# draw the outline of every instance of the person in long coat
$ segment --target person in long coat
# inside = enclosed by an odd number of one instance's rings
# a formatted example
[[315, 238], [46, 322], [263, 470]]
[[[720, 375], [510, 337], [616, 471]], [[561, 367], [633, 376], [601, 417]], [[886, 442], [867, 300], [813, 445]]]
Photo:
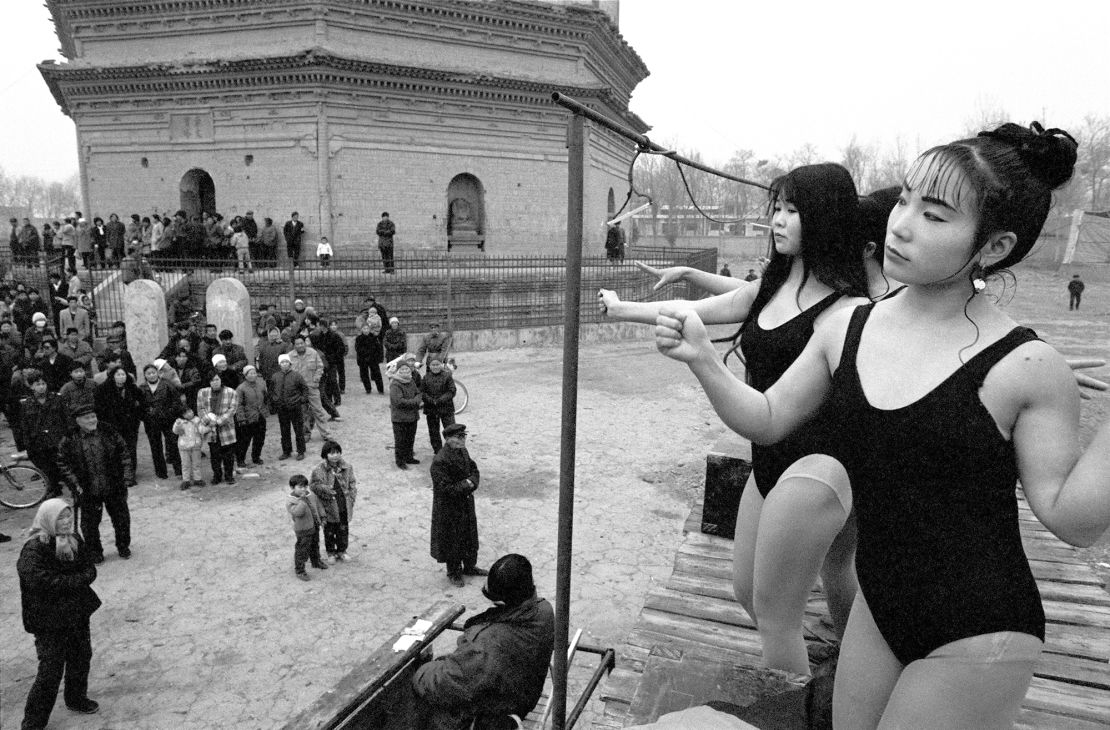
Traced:
[[480, 476], [476, 463], [470, 458], [466, 445], [466, 426], [456, 423], [444, 429], [446, 444], [435, 456], [432, 462], [433, 499], [430, 550], [431, 556], [438, 562], [445, 563], [448, 579], [457, 587], [465, 586], [462, 575], [486, 576], [489, 572], [476, 566], [479, 543], [473, 492], [478, 488]]
[[92, 653], [90, 630], [90, 617], [102, 604], [91, 585], [96, 579], [97, 572], [91, 556], [75, 528], [72, 508], [62, 498], [47, 499], [39, 508], [17, 563], [24, 629], [33, 635], [39, 664], [38, 671], [27, 697], [22, 728], [43, 728], [47, 726], [63, 677], [65, 681], [64, 700], [69, 710], [87, 714], [96, 713], [99, 705], [87, 697], [88, 677]]

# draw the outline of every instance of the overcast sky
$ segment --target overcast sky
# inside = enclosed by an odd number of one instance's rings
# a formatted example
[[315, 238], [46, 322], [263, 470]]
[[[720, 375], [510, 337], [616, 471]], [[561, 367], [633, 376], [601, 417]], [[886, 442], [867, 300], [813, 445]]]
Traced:
[[[700, 152], [712, 164], [723, 164], [735, 149], [748, 148], [761, 157], [783, 157], [809, 141], [827, 159], [835, 159], [853, 135], [863, 144], [890, 145], [899, 136], [913, 149], [948, 140], [984, 110], [1004, 110], [1018, 122], [1044, 118], [1052, 126], [1077, 126], [1085, 114], [1110, 115], [1110, 3], [1106, 0], [932, 0], [925, 2], [794, 0], [763, 2], [724, 0], [624, 0], [621, 4], [621, 31], [652, 71], [633, 93], [632, 109], [653, 127], [652, 139]], [[4, 0], [5, 40], [0, 46], [0, 89], [7, 102], [0, 118], [0, 165], [9, 174], [35, 174], [61, 180], [77, 170], [73, 125], [59, 110], [34, 65], [45, 58], [60, 58], [49, 15], [39, 0]]]

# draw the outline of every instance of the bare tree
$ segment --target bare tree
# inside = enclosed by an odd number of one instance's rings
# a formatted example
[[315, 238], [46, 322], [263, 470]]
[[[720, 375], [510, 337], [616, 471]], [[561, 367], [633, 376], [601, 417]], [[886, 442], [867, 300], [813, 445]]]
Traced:
[[1089, 210], [1102, 211], [1110, 208], [1110, 165], [1110, 117], [1105, 116], [1087, 115], [1076, 136], [1079, 145], [1078, 150], [1077, 177], [1081, 177], [1084, 182], [1085, 201]]
[[846, 146], [841, 151], [841, 163], [849, 172], [855, 182], [858, 191], [862, 193], [872, 189], [877, 161], [877, 154], [873, 145], [862, 145], [854, 134]]
[[791, 169], [801, 166], [813, 164], [821, 161], [822, 157], [817, 149], [812, 143], [807, 142], [802, 145], [790, 153], [786, 160], [786, 168]]
[[1003, 107], [995, 99], [979, 96], [971, 115], [965, 118], [961, 137], [968, 138], [976, 136], [980, 131], [992, 130], [1006, 122], [1011, 121], [1011, 117]]

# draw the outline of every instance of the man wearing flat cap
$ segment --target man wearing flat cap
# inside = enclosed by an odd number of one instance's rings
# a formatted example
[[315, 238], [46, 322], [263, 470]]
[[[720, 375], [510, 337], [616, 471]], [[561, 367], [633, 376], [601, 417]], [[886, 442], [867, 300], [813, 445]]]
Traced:
[[524, 717], [534, 709], [541, 695], [553, 650], [554, 638], [554, 612], [549, 602], [537, 596], [529, 561], [523, 555], [509, 554], [497, 560], [491, 567], [483, 593], [495, 606], [467, 620], [455, 651], [419, 667], [414, 676], [413, 686], [423, 717], [421, 727], [438, 729], [471, 728], [486, 730], [517, 727], [509, 716]]
[[130, 516], [127, 502], [128, 488], [134, 485], [134, 467], [128, 447], [116, 430], [106, 423], [99, 423], [94, 407], [90, 405], [83, 405], [73, 414], [77, 425], [59, 443], [57, 455], [57, 466], [63, 480], [72, 493], [80, 515], [81, 532], [94, 562], [101, 564], [104, 560], [99, 530], [102, 513], [106, 508], [113, 527], [117, 549], [121, 558], [130, 559]]
[[449, 580], [456, 587], [465, 586], [462, 575], [483, 576], [489, 573], [476, 565], [479, 543], [473, 493], [479, 486], [479, 471], [475, 462], [471, 459], [466, 446], [466, 425], [456, 423], [446, 427], [443, 432], [445, 444], [434, 457], [431, 466], [431, 475], [433, 483], [433, 500], [430, 551], [433, 559], [445, 564]]

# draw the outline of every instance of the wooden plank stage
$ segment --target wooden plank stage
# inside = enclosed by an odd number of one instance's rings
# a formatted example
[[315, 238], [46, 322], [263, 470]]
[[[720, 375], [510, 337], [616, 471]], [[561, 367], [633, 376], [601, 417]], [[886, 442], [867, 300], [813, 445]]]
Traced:
[[[684, 527], [684, 538], [676, 554], [673, 571], [665, 586], [649, 591], [637, 623], [617, 653], [617, 666], [599, 690], [605, 714], [594, 722], [593, 728], [618, 728], [652, 719], [651, 711], [665, 712], [720, 699], [743, 705], [750, 701], [752, 673], [738, 677], [747, 687], [729, 687], [721, 667], [759, 666], [760, 640], [749, 619], [733, 598], [731, 580], [732, 540], [700, 533], [701, 503], [694, 507]], [[1087, 730], [1110, 727], [1110, 594], [1074, 549], [1058, 540], [1035, 519], [1019, 491], [1021, 529], [1026, 552], [1040, 589], [1047, 619], [1046, 645], [1016, 727], [1061, 730]], [[829, 636], [824, 598], [815, 588], [806, 614], [807, 641]], [[661, 682], [660, 673], [694, 672], [696, 678], [674, 676]], [[672, 695], [667, 701], [649, 695], [662, 692]], [[710, 660], [718, 665], [715, 669], [705, 669]], [[783, 677], [781, 687], [789, 686], [789, 677]], [[697, 661], [676, 661], [685, 655]]]

